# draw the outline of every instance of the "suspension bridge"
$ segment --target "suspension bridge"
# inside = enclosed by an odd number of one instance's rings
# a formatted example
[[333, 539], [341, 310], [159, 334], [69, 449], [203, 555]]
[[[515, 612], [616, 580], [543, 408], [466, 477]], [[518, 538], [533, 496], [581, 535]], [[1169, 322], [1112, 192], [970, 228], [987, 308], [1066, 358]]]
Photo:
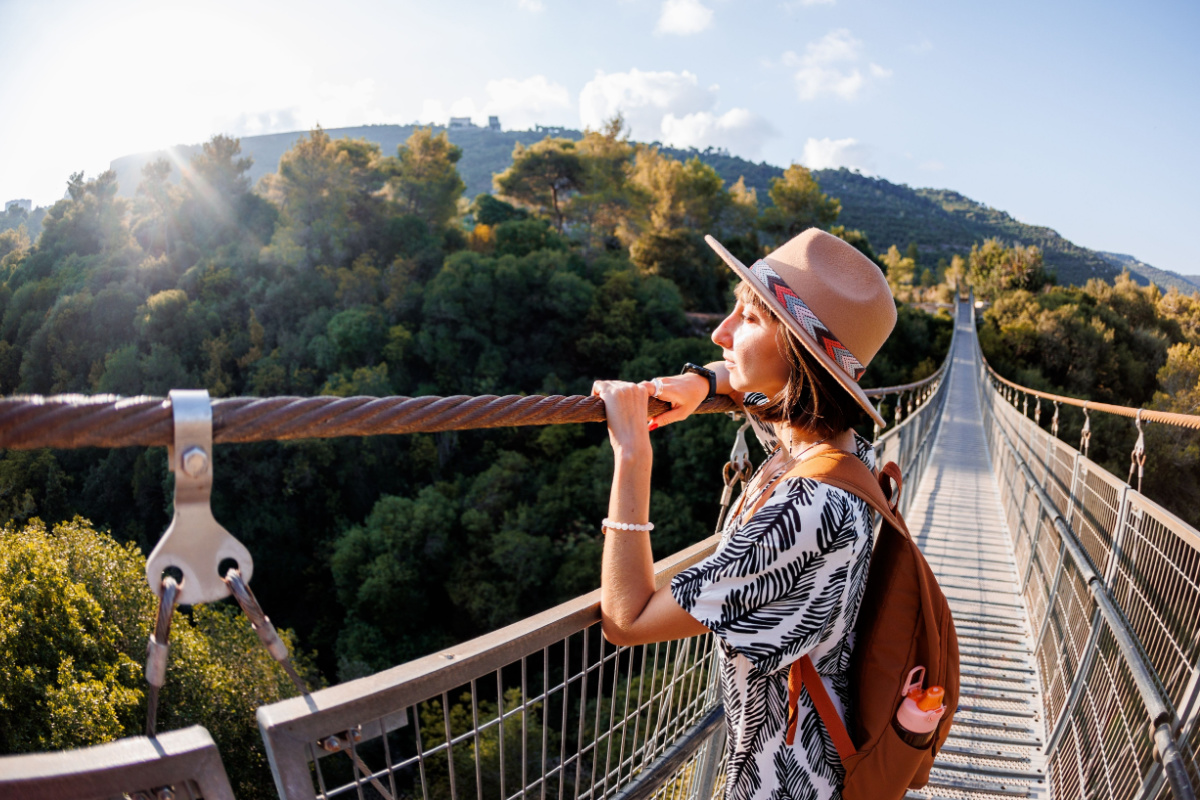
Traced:
[[[908, 798], [1191, 799], [1198, 781], [1195, 757], [1200, 739], [1200, 533], [1145, 495], [1088, 458], [1086, 427], [1080, 450], [1056, 436], [1059, 401], [1150, 422], [1200, 428], [1200, 418], [1072, 401], [1009, 383], [990, 371], [977, 345], [973, 304], [959, 303], [951, 351], [938, 373], [917, 384], [874, 390], [874, 397], [896, 394], [896, 424], [876, 435], [880, 462], [897, 461], [906, 479], [901, 509], [953, 606], [962, 655], [961, 708], [927, 785]], [[629, 648], [610, 645], [599, 634], [598, 593], [592, 593], [477, 639], [368, 677], [308, 693], [298, 681], [298, 696], [258, 709], [259, 727], [281, 798], [355, 798], [621, 800], [704, 800], [721, 794], [724, 730], [711, 636]], [[594, 398], [245, 398], [208, 402], [174, 392], [172, 400], [68, 397], [0, 400], [0, 447], [170, 445], [198, 516], [161, 541], [150, 564], [185, 564], [178, 602], [201, 602], [234, 593], [275, 655], [286, 662], [245, 582], [251, 580], [252, 558], [206, 512], [213, 443], [601, 420], [604, 411]], [[0, 757], [0, 797], [232, 798], [219, 753], [205, 729], [194, 727], [74, 751]], [[714, 550], [715, 536], [655, 565], [659, 584]], [[242, 576], [222, 582], [214, 567], [234, 553]], [[1056, 403], [1049, 432], [1040, 423], [1042, 398]], [[148, 659], [148, 675], [165, 655], [165, 631]], [[1139, 437], [1132, 463], [1146, 457]], [[718, 401], [703, 410], [730, 410]]]

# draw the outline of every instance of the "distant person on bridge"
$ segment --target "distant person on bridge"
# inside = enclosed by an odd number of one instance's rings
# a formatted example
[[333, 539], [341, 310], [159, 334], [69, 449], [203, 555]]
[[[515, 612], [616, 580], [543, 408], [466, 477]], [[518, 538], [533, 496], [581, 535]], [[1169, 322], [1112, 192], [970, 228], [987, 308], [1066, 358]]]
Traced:
[[[712, 334], [725, 360], [673, 376], [637, 383], [597, 380], [592, 392], [603, 399], [615, 461], [602, 566], [601, 603], [603, 633], [612, 643], [630, 645], [715, 633], [718, 639], [727, 733], [726, 797], [741, 800], [764, 798], [840, 798], [844, 771], [836, 749], [805, 691], [797, 702], [794, 744], [788, 744], [788, 675], [790, 664], [809, 654], [844, 720], [849, 699], [847, 674], [855, 626], [872, 550], [872, 517], [868, 505], [852, 493], [808, 478], [782, 478], [799, 463], [830, 447], [852, 453], [874, 470], [874, 447], [851, 429], [867, 416], [884, 423], [857, 382], [896, 324], [896, 309], [880, 268], [844, 240], [811, 228], [747, 268], [710, 236], [708, 242], [741, 279], [734, 309]], [[740, 504], [731, 511], [715, 554], [675, 576], [669, 586], [655, 592], [650, 541], [651, 430], [684, 419], [713, 393], [727, 394], [743, 404], [769, 456], [747, 483]], [[672, 403], [672, 408], [646, 424], [650, 396]]]

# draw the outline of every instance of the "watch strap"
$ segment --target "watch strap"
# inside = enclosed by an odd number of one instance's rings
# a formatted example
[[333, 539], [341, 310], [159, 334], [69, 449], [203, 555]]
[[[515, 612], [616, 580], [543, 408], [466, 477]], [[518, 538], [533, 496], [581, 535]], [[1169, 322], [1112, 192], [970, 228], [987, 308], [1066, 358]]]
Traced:
[[684, 365], [681, 374], [693, 373], [704, 377], [708, 380], [709, 390], [705, 400], [713, 398], [716, 394], [717, 383], [715, 372], [705, 367], [689, 362]]

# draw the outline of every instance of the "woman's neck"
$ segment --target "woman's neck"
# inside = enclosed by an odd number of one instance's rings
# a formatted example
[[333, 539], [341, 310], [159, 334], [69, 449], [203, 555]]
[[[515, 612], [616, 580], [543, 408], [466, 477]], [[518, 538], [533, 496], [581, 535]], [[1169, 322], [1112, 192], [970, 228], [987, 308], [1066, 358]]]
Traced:
[[776, 435], [784, 451], [791, 457], [802, 455], [805, 450], [813, 448], [820, 443], [851, 452], [855, 452], [854, 433], [851, 428], [824, 438], [808, 429], [792, 426], [786, 422], [779, 422], [774, 424]]

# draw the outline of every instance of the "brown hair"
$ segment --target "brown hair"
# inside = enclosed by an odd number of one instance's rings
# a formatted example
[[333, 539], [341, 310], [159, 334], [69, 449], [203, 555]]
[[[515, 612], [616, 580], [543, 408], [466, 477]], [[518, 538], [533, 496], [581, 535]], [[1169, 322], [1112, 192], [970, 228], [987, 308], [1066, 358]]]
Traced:
[[865, 412], [841, 384], [811, 355], [792, 330], [780, 321], [778, 315], [754, 290], [750, 285], [743, 281], [735, 288], [735, 297], [746, 306], [775, 322], [777, 326], [776, 338], [781, 354], [790, 367], [790, 376], [783, 390], [765, 404], [747, 408], [766, 423], [784, 422], [811, 431], [817, 436], [830, 437], [859, 424], [865, 419]]

